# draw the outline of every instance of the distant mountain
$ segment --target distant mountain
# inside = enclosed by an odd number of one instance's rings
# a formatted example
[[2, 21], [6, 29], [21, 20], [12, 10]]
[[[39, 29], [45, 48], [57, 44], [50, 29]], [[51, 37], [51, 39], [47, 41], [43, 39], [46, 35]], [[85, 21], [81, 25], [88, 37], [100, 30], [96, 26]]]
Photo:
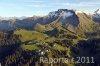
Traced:
[[17, 19], [22, 20], [28, 17], [23, 16], [21, 17], [1, 17], [0, 15], [0, 20], [6, 20]]

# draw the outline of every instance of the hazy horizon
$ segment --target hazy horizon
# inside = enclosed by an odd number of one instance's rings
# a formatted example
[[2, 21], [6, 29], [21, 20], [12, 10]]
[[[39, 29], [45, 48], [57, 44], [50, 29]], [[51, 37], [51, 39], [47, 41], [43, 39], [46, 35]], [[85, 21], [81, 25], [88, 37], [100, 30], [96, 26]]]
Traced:
[[0, 3], [0, 16], [5, 17], [19, 17], [23, 16], [30, 17], [35, 15], [38, 16], [44, 16], [48, 14], [49, 12], [58, 10], [59, 9], [72, 9], [81, 10], [90, 11], [94, 11], [98, 9], [100, 5], [100, 0], [95, 0], [97, 1], [93, 0], [89, 1], [85, 0], [84, 1], [82, 0], [78, 1], [80, 0], [50, 0], [52, 1], [48, 0], [1, 0]]

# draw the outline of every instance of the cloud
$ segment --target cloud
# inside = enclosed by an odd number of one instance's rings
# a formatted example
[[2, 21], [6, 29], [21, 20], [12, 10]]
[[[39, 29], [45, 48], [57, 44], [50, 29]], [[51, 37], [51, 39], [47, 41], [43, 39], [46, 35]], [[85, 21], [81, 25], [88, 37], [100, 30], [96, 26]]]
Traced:
[[24, 6], [33, 7], [39, 8], [44, 7], [52, 7], [49, 5], [47, 5], [48, 1], [43, 0], [45, 1], [41, 0], [25, 0], [24, 2]]
[[81, 2], [77, 3], [62, 3], [62, 5], [73, 6], [81, 6], [79, 7], [84, 6], [95, 6], [100, 5], [100, 2]]
[[27, 0], [22, 2], [27, 3], [42, 3], [46, 1], [36, 0]]
[[49, 6], [42, 4], [29, 4], [24, 6], [33, 7], [37, 7], [35, 8], [39, 7], [37, 8], [44, 7], [51, 7], [53, 6]]
[[41, 5], [34, 5], [30, 4], [32, 5], [27, 5], [25, 6], [34, 7], [41, 7]]
[[100, 5], [100, 2], [80, 2], [80, 4], [85, 5], [85, 4], [88, 5], [92, 6], [99, 5]]

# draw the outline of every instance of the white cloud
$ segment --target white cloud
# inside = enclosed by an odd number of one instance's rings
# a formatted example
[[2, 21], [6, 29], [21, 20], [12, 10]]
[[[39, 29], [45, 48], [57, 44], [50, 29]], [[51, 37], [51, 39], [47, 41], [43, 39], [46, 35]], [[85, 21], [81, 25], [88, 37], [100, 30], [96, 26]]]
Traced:
[[73, 6], [93, 6], [100, 5], [100, 2], [80, 2], [78, 3], [62, 3], [62, 5]]
[[88, 5], [92, 6], [99, 5], [100, 5], [100, 2], [80, 2], [80, 4], [85, 5], [85, 4]]
[[42, 3], [46, 1], [36, 0], [27, 0], [22, 2], [27, 3]]
[[27, 5], [25, 6], [36, 7], [41, 7], [41, 5]]
[[29, 4], [24, 6], [33, 7], [39, 7], [37, 8], [44, 7], [51, 7], [53, 6], [49, 6], [42, 4]]

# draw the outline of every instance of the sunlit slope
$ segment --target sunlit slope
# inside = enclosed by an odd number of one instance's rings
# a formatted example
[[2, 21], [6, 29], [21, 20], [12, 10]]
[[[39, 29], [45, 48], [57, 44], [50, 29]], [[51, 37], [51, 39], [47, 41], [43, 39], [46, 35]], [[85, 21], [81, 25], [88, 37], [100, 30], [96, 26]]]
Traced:
[[20, 39], [23, 41], [34, 40], [41, 41], [46, 40], [44, 39], [48, 36], [44, 34], [36, 31], [31, 31], [22, 29], [20, 30], [16, 30], [14, 33], [21, 36]]

